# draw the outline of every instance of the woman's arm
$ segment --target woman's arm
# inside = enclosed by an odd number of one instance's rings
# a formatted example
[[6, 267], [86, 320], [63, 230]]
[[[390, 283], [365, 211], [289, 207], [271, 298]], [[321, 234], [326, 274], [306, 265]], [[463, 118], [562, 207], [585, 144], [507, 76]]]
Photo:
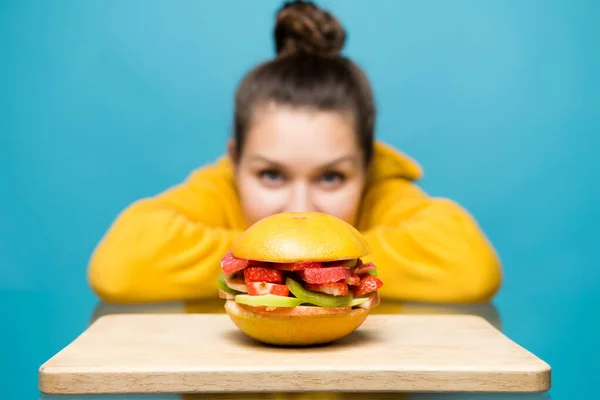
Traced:
[[502, 279], [500, 262], [493, 248], [473, 218], [462, 208], [451, 200], [430, 198], [413, 183], [399, 179], [382, 182], [371, 188], [366, 196], [363, 209], [367, 210], [361, 219], [360, 227], [372, 248], [373, 254], [364, 260], [373, 261], [378, 267], [379, 274], [384, 284], [380, 291], [383, 297], [414, 301], [441, 302], [480, 302], [490, 300], [499, 289]]
[[216, 280], [220, 270], [220, 259], [231, 247], [239, 234], [239, 230], [227, 228], [236, 218], [236, 209], [227, 196], [230, 189], [226, 181], [212, 167], [193, 174], [186, 182], [155, 197], [141, 200], [133, 204], [121, 213], [99, 244], [91, 258], [88, 273], [89, 285], [102, 300], [119, 303], [173, 301], [204, 298], [216, 296]]

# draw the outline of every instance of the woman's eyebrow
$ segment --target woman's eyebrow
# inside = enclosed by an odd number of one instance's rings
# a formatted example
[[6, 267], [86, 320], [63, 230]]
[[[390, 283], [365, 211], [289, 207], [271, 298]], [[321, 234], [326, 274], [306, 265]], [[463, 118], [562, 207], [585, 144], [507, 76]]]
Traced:
[[[319, 167], [321, 169], [325, 169], [330, 168], [340, 163], [345, 162], [350, 162], [355, 163], [357, 158], [352, 155], [345, 155], [338, 158], [328, 162]], [[279, 162], [260, 155], [252, 155], [248, 157], [250, 161], [258, 161], [273, 165], [282, 168], [285, 166]]]
[[284, 166], [280, 163], [276, 161], [260, 155], [253, 155], [249, 156], [249, 161], [260, 161], [265, 163], [274, 165], [279, 167], [283, 167]]
[[330, 168], [337, 164], [348, 161], [354, 163], [356, 162], [356, 158], [354, 156], [350, 155], [345, 155], [323, 165], [321, 168], [324, 169]]

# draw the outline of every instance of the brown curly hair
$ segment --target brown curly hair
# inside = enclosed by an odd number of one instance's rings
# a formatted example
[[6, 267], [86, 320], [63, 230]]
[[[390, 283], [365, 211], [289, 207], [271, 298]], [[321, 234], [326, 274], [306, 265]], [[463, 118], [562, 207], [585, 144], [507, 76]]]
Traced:
[[252, 69], [242, 80], [237, 89], [235, 100], [234, 123], [234, 135], [237, 154], [241, 154], [248, 127], [252, 120], [253, 112], [260, 106], [270, 102], [297, 107], [306, 107], [324, 111], [350, 111], [354, 117], [359, 144], [363, 151], [365, 162], [369, 162], [372, 156], [373, 149], [375, 116], [376, 112], [372, 91], [367, 78], [362, 69], [348, 58], [341, 55], [347, 36], [341, 24], [331, 13], [318, 7], [310, 1], [297, 0], [284, 3], [277, 13], [275, 26], [273, 32], [276, 56]]

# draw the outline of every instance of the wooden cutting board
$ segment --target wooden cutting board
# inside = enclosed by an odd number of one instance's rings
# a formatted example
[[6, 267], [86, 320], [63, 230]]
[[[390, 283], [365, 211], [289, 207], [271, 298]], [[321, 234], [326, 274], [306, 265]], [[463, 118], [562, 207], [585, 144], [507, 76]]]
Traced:
[[48, 394], [169, 393], [218, 392], [354, 391], [541, 392], [550, 389], [550, 366], [508, 338], [481, 317], [461, 315], [371, 315], [356, 332], [333, 344], [310, 348], [278, 348], [261, 344], [242, 334], [224, 314], [131, 314], [105, 316], [100, 318], [70, 344], [41, 366], [39, 373], [39, 390]]

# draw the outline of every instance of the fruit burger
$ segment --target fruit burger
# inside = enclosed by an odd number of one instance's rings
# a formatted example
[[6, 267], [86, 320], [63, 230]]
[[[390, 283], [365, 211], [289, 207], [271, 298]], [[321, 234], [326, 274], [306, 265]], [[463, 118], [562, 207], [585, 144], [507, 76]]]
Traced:
[[338, 218], [322, 213], [304, 212], [300, 213], [282, 213], [269, 216], [250, 226], [238, 239], [231, 250], [222, 258], [221, 265], [223, 271], [218, 278], [219, 297], [226, 299], [225, 309], [234, 324], [247, 335], [262, 342], [278, 345], [311, 345], [332, 342], [353, 332], [365, 321], [371, 309], [379, 304], [378, 289], [384, 284], [377, 277], [375, 265], [360, 260], [372, 251], [365, 239], [353, 226]]

